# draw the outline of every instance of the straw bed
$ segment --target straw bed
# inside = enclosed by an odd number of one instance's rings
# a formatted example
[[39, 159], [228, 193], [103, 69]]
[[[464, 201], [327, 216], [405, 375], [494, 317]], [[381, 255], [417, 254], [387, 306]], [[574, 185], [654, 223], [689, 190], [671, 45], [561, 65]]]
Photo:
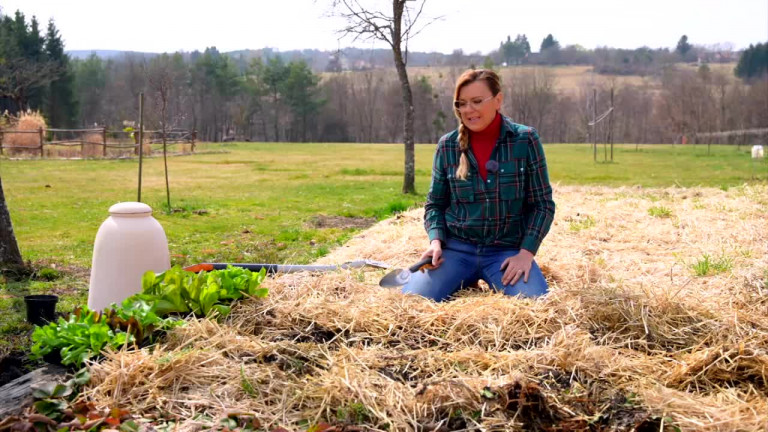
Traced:
[[[223, 323], [193, 320], [172, 332], [154, 349], [112, 353], [103, 362], [90, 366], [94, 379], [84, 396], [99, 405], [127, 407], [135, 414], [172, 422], [180, 430], [197, 430], [234, 411], [254, 414], [266, 429], [304, 430], [322, 422], [371, 430], [672, 430], [765, 430], [768, 426], [768, 303], [765, 284], [768, 279], [768, 187], [746, 186], [729, 190], [556, 187], [558, 215], [537, 259], [551, 284], [551, 293], [538, 300], [505, 297], [485, 287], [462, 291], [453, 300], [440, 304], [377, 286], [385, 271], [348, 270], [331, 273], [282, 275], [265, 281], [270, 297], [240, 303]], [[377, 224], [319, 261], [336, 264], [355, 259], [376, 259], [402, 268], [417, 260], [427, 242], [422, 225], [423, 210], [417, 209]], [[696, 265], [707, 256], [720, 265], [703, 273]], [[668, 208], [672, 217], [654, 217], [648, 209], [654, 205]]]

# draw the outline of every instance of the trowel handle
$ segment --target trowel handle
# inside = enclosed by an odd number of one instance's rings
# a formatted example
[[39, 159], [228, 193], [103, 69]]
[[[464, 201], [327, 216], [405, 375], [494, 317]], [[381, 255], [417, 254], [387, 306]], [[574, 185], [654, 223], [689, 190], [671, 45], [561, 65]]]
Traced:
[[419, 261], [415, 264], [409, 267], [408, 270], [412, 273], [413, 273], [419, 270], [424, 266], [432, 263], [432, 257], [425, 257], [425, 258]]

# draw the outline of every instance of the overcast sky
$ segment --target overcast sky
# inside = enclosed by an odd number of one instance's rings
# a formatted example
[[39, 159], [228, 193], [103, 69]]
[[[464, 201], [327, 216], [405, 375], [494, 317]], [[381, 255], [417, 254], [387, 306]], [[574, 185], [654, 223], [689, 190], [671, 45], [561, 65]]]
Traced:
[[[731, 44], [734, 49], [742, 49], [753, 43], [768, 41], [768, 0], [526, 0], [427, 0], [423, 18], [443, 17], [428, 27], [411, 42], [410, 50], [449, 53], [459, 48], [466, 53], [486, 53], [497, 48], [507, 35], [526, 34], [533, 50], [537, 51], [543, 38], [550, 32], [563, 45], [578, 44], [586, 48], [605, 46], [620, 48], [636, 48], [641, 46], [673, 48], [681, 35], [686, 34], [693, 45]], [[66, 50], [112, 49], [151, 52], [165, 52], [202, 50], [213, 45], [221, 51], [270, 47], [282, 51], [297, 49], [332, 50], [349, 46], [386, 48], [382, 43], [358, 42], [353, 44], [351, 39], [339, 40], [340, 21], [326, 16], [331, 0], [219, 0], [206, 2], [166, 0], [0, 0], [2, 14], [12, 14], [18, 9], [29, 18], [35, 15], [44, 27], [51, 17], [64, 38]], [[358, 0], [362, 3], [392, 4], [382, 0]]]

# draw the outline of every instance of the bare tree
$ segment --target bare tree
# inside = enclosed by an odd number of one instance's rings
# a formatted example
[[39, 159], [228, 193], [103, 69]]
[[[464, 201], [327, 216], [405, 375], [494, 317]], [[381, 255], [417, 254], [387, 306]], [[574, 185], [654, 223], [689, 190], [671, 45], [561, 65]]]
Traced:
[[617, 87], [616, 93], [615, 112], [617, 114], [615, 118], [615, 129], [617, 142], [649, 143], [652, 139], [649, 135], [649, 130], [652, 125], [654, 105], [654, 95], [647, 82], [638, 86], [634, 85], [625, 85]]
[[[345, 35], [353, 36], [355, 40], [360, 39], [368, 40], [373, 39], [384, 41], [390, 46], [393, 52], [394, 61], [402, 91], [402, 96], [405, 155], [403, 193], [415, 193], [414, 119], [413, 96], [406, 67], [407, 63], [407, 45], [410, 39], [419, 33], [425, 26], [417, 28], [416, 25], [422, 13], [426, 0], [417, 1], [411, 0], [392, 0], [392, 7], [391, 11], [363, 5], [361, 0], [333, 0], [332, 5], [337, 14], [346, 20], [346, 26], [340, 31]], [[406, 6], [408, 1], [418, 4], [414, 7]]]
[[42, 88], [48, 85], [58, 77], [62, 69], [54, 62], [35, 62], [22, 58], [15, 58], [6, 60], [0, 70], [0, 98], [7, 98], [11, 100], [15, 103], [17, 111], [22, 112], [28, 108], [28, 100], [31, 92], [38, 88]]
[[5, 198], [2, 185], [2, 180], [0, 177], [0, 269], [13, 268], [19, 268], [24, 266], [23, 262], [13, 230], [10, 215]]
[[362, 142], [373, 142], [375, 128], [377, 121], [377, 107], [379, 104], [379, 94], [382, 90], [383, 82], [382, 74], [370, 70], [356, 74], [358, 79], [352, 81], [351, 90], [351, 95], [359, 108], [355, 111], [357, 115], [358, 137]]
[[324, 141], [338, 142], [345, 141], [353, 141], [350, 131], [351, 126], [349, 121], [350, 113], [354, 111], [353, 107], [355, 106], [350, 100], [352, 92], [350, 90], [351, 86], [350, 79], [344, 75], [340, 74], [334, 74], [320, 82], [326, 101], [325, 109], [320, 113], [320, 139]]
[[693, 71], [687, 70], [668, 70], [662, 78], [662, 89], [659, 95], [660, 99], [659, 114], [668, 119], [668, 128], [681, 136], [694, 135], [698, 133], [710, 131], [710, 127], [716, 122], [716, 113], [711, 113], [716, 106], [716, 102], [710, 90], [700, 75]]
[[507, 102], [505, 107], [515, 120], [542, 130], [546, 128], [546, 119], [557, 99], [555, 76], [549, 71], [539, 67], [532, 69], [514, 69], [504, 77], [503, 81], [508, 84], [505, 90], [508, 95]]
[[172, 210], [171, 206], [167, 159], [167, 136], [169, 119], [168, 118], [168, 104], [171, 92], [174, 86], [175, 75], [171, 59], [166, 53], [153, 59], [146, 70], [148, 83], [155, 96], [155, 102], [160, 112], [160, 122], [162, 138], [167, 200], [168, 212]]

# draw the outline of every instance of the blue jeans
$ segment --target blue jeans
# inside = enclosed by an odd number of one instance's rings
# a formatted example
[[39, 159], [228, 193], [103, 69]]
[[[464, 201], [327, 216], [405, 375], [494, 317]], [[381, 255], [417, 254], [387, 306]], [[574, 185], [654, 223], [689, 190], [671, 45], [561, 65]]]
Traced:
[[443, 301], [463, 287], [472, 284], [481, 279], [497, 290], [503, 290], [504, 294], [512, 296], [519, 295], [526, 297], [535, 297], [548, 293], [548, 285], [539, 267], [534, 260], [532, 264], [527, 283], [523, 281], [524, 277], [520, 277], [514, 285], [502, 285], [503, 272], [500, 267], [506, 258], [517, 255], [520, 250], [502, 247], [477, 245], [453, 239], [447, 239], [444, 243], [442, 256], [444, 260], [438, 268], [422, 272], [418, 271], [412, 274], [408, 283], [403, 287], [402, 293], [415, 294], [438, 301]]

